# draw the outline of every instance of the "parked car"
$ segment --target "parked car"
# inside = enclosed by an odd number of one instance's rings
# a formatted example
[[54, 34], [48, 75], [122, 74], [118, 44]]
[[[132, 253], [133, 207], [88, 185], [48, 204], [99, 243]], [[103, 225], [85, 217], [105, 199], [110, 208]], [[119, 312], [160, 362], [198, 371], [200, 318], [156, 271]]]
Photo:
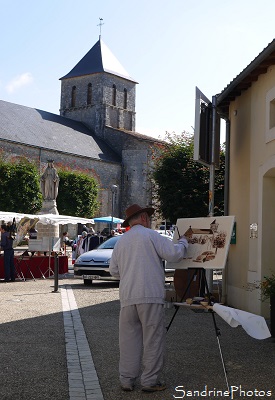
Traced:
[[118, 236], [115, 236], [105, 241], [101, 244], [95, 249], [84, 253], [77, 258], [74, 265], [74, 276], [82, 276], [86, 285], [91, 284], [93, 280], [108, 280], [117, 281], [117, 279], [111, 276], [109, 272], [109, 265], [113, 250], [116, 243], [122, 235]]
[[[118, 235], [111, 238], [107, 240], [101, 244], [95, 249], [84, 253], [77, 258], [74, 264], [74, 276], [83, 276], [84, 284], [87, 285], [92, 284], [93, 280], [116, 281], [118, 280], [111, 276], [109, 272], [109, 265], [113, 250], [115, 245], [122, 235]], [[165, 269], [165, 276], [170, 276], [174, 274], [174, 270], [169, 269]], [[167, 240], [172, 240], [169, 236]], [[166, 264], [164, 263], [164, 269]]]

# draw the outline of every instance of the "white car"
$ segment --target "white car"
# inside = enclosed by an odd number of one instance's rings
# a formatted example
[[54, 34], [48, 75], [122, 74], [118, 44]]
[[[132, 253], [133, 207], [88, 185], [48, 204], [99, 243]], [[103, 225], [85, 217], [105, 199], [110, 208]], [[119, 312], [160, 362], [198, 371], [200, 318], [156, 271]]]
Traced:
[[[84, 284], [87, 285], [92, 284], [93, 280], [118, 281], [118, 280], [110, 275], [109, 270], [109, 266], [112, 253], [114, 247], [117, 242], [123, 235], [119, 235], [111, 238], [107, 240], [101, 244], [95, 249], [84, 253], [77, 258], [74, 265], [74, 276], [83, 276]], [[169, 269], [165, 269], [165, 276], [170, 276], [174, 274], [174, 270]], [[173, 240], [169, 236], [168, 239]], [[164, 269], [166, 263], [164, 261]]]
[[90, 251], [84, 253], [77, 258], [74, 265], [74, 275], [79, 276], [83, 276], [84, 284], [92, 284], [92, 280], [108, 280], [117, 281], [117, 279], [111, 276], [109, 272], [109, 265], [113, 250], [116, 243], [122, 235], [118, 235], [111, 238], [100, 244], [97, 248]]

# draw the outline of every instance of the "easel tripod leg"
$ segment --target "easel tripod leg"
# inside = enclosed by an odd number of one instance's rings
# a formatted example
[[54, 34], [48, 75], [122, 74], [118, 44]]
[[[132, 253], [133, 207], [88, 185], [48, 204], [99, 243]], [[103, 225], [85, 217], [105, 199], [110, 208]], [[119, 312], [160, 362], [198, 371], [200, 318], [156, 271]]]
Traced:
[[[209, 310], [211, 312], [214, 326], [216, 334], [218, 345], [219, 350], [223, 368], [223, 370], [228, 391], [230, 393], [228, 380], [227, 375], [226, 367], [225, 366], [224, 359], [220, 343], [219, 337], [221, 334], [220, 335], [220, 330], [217, 326], [214, 312]], [[208, 302], [210, 303], [210, 294], [208, 285], [205, 272], [205, 270], [204, 268], [202, 274], [208, 298]]]
[[[180, 304], [183, 301], [185, 296], [189, 289], [194, 278], [198, 271], [199, 270], [195, 269], [193, 274], [180, 300]], [[166, 329], [167, 331], [167, 333], [169, 329], [179, 309], [179, 306], [175, 306], [176, 309], [173, 315], [169, 324]]]

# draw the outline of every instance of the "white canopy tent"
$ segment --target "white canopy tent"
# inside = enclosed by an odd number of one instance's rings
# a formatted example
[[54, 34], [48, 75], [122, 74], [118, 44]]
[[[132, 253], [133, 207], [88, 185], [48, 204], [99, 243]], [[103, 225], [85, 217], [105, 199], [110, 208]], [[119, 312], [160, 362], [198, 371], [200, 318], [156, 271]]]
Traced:
[[14, 217], [17, 224], [23, 217], [26, 217], [32, 219], [38, 218], [42, 224], [60, 225], [73, 224], [86, 224], [90, 223], [91, 224], [95, 224], [93, 219], [70, 216], [55, 214], [30, 214], [11, 212], [6, 212], [0, 211], [0, 220], [6, 222], [12, 222]]
[[[17, 227], [17, 232], [16, 237], [13, 244], [14, 247], [18, 246], [29, 229], [29, 228], [33, 226], [39, 222], [46, 225], [50, 225], [54, 226], [70, 224], [95, 224], [93, 219], [70, 216], [55, 214], [30, 214], [11, 212], [6, 212], [0, 211], [0, 221], [4, 221], [6, 223], [11, 222], [15, 220]], [[44, 237], [44, 242], [48, 242], [43, 244], [44, 248], [46, 245], [46, 250], [53, 249], [57, 249], [60, 245], [60, 241], [55, 240], [55, 245], [49, 237], [46, 241]], [[37, 246], [39, 245], [37, 239], [35, 242]]]
[[[13, 245], [14, 248], [21, 242], [28, 229], [34, 225], [39, 222], [46, 225], [54, 225], [54, 226], [70, 224], [95, 224], [93, 219], [62, 215], [54, 214], [29, 214], [12, 212], [8, 212], [0, 211], [0, 221], [6, 223], [15, 221], [17, 230], [17, 233]], [[45, 238], [49, 240], [43, 245], [46, 246], [45, 250], [49, 252], [49, 276], [52, 271], [50, 265], [50, 261], [51, 251], [58, 251], [60, 248], [60, 238], [54, 242], [54, 238]], [[55, 291], [57, 290], [57, 286], [58, 276], [55, 276]], [[34, 241], [38, 244], [38, 239]], [[46, 277], [43, 275], [44, 279]]]

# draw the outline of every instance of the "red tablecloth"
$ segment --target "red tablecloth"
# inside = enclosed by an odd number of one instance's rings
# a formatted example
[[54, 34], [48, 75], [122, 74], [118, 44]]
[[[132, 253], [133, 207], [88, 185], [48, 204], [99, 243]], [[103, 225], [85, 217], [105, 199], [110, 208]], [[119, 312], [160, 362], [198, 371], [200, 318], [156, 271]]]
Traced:
[[[16, 271], [16, 278], [26, 279], [39, 278], [47, 278], [54, 275], [54, 256], [25, 256], [15, 255], [14, 260]], [[59, 274], [63, 274], [68, 272], [68, 256], [58, 256], [59, 266]], [[4, 258], [2, 253], [0, 257], [0, 279], [4, 279]]]

